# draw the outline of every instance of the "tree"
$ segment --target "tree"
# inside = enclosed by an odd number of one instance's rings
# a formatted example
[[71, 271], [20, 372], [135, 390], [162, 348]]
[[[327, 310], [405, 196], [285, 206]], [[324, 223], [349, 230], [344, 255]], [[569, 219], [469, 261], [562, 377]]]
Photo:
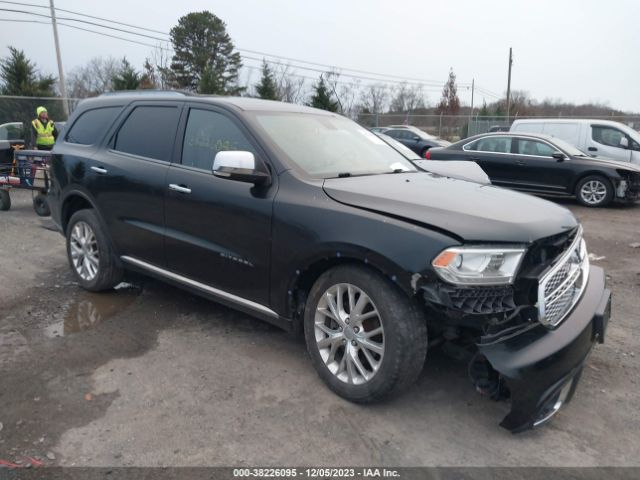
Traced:
[[[0, 94], [10, 96], [51, 97], [57, 96], [54, 87], [56, 83], [56, 77], [41, 75], [36, 68], [36, 64], [30, 61], [22, 50], [9, 46], [9, 56], [0, 59]], [[48, 100], [14, 99], [3, 99], [0, 103], [0, 123], [21, 121], [27, 125], [36, 115], [36, 108], [41, 105], [47, 108], [52, 118], [63, 119], [61, 102]]]
[[125, 57], [122, 58], [120, 67], [112, 79], [113, 90], [117, 91], [120, 90], [135, 90], [139, 88], [141, 83], [142, 77], [140, 73], [135, 70]]
[[456, 76], [451, 68], [449, 73], [449, 77], [442, 91], [442, 97], [436, 109], [436, 113], [447, 115], [457, 115], [460, 109], [460, 101], [457, 94]]
[[391, 99], [390, 110], [393, 112], [410, 112], [418, 108], [424, 108], [424, 95], [422, 86], [418, 85], [410, 85], [403, 81], [395, 90], [393, 98]]
[[210, 94], [237, 95], [244, 89], [238, 85], [239, 70], [242, 65], [240, 54], [235, 51], [234, 45], [226, 30], [226, 25], [219, 17], [208, 11], [190, 13], [180, 18], [177, 25], [172, 28], [170, 32], [171, 39], [175, 53], [172, 59], [171, 68], [178, 86], [193, 91]]
[[483, 104], [481, 109], [479, 111], [478, 116], [481, 117], [487, 117], [490, 115], [489, 110], [487, 106], [487, 104], [485, 100], [483, 100]]
[[94, 57], [84, 65], [74, 68], [67, 76], [67, 91], [70, 97], [75, 98], [84, 98], [96, 96], [102, 93], [112, 91], [112, 79], [117, 72], [119, 67], [119, 61], [112, 57]]
[[143, 67], [143, 72], [140, 79], [139, 88], [144, 89], [158, 89], [157, 78], [156, 67], [152, 64], [150, 59], [146, 57]]
[[280, 100], [277, 90], [277, 86], [274, 77], [274, 75], [268, 64], [263, 59], [262, 73], [261, 77], [260, 82], [256, 87], [256, 92], [259, 98], [271, 100]]
[[309, 103], [309, 106], [334, 112], [338, 111], [339, 107], [338, 103], [332, 99], [332, 95], [328, 88], [323, 76], [321, 75], [318, 82], [314, 88], [314, 92]]

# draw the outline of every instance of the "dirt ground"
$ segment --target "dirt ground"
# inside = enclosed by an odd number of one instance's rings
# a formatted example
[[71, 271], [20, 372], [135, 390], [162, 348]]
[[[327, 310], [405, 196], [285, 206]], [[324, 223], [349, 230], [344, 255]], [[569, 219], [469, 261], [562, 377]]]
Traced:
[[29, 463], [29, 456], [48, 465], [81, 466], [267, 466], [272, 465], [497, 466], [640, 466], [640, 317], [640, 249], [629, 245], [640, 241], [640, 206], [591, 210], [563, 201], [583, 222], [593, 263], [605, 267], [614, 294], [613, 315], [605, 345], [598, 345], [590, 357], [574, 400], [544, 427], [514, 436], [497, 426], [509, 407], [477, 395], [467, 378], [466, 367], [435, 351], [430, 352], [420, 381], [402, 397], [378, 405], [364, 406], [353, 405], [332, 394], [314, 373], [301, 340], [257, 320], [150, 279], [136, 278], [111, 293], [87, 294], [74, 283], [66, 262], [64, 242], [49, 220], [34, 216], [29, 193], [13, 191], [13, 209], [0, 214], [0, 460]]

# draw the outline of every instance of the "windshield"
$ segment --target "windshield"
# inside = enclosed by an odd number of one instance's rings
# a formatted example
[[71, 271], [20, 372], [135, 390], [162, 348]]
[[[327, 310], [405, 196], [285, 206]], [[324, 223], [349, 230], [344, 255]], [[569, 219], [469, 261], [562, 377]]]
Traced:
[[573, 145], [557, 137], [553, 137], [552, 142], [566, 153], [571, 156], [589, 156], [577, 148]]
[[314, 178], [328, 178], [387, 173], [412, 172], [418, 171], [406, 158], [370, 131], [343, 117], [337, 116], [291, 113], [269, 113], [256, 113], [255, 118], [258, 124], [289, 161]]

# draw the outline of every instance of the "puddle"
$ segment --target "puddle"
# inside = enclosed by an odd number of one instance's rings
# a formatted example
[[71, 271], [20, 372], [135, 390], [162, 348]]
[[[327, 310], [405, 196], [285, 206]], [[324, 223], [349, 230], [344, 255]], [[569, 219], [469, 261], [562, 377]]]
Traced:
[[50, 338], [62, 337], [93, 328], [130, 306], [140, 294], [143, 289], [127, 283], [121, 283], [111, 292], [98, 293], [82, 292], [66, 306], [60, 320], [44, 329], [44, 334]]

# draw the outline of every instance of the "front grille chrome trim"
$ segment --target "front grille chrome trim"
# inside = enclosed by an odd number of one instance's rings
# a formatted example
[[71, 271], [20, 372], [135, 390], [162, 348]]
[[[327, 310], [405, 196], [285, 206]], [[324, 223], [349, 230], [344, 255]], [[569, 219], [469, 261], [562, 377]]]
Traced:
[[[588, 282], [589, 270], [589, 261], [583, 238], [583, 230], [581, 225], [572, 243], [561, 256], [554, 265], [549, 268], [540, 279], [538, 287], [538, 300], [537, 304], [540, 323], [550, 328], [558, 326], [570, 312], [582, 296]], [[565, 277], [560, 279], [558, 285], [552, 284], [552, 290], [547, 292], [548, 287], [551, 282], [559, 281], [554, 277], [562, 274], [563, 269], [567, 271]]]

